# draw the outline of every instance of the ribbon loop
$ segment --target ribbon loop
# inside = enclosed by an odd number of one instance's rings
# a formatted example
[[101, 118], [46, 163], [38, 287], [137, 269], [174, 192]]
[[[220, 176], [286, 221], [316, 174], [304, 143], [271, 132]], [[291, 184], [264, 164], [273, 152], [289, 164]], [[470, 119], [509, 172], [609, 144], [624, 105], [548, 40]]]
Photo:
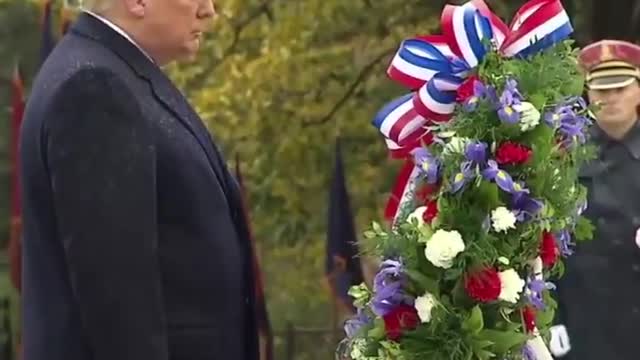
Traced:
[[442, 15], [441, 22], [443, 32], [449, 43], [452, 50], [472, 68], [477, 66], [482, 60], [486, 54], [489, 46], [493, 37], [493, 29], [490, 22], [478, 9], [473, 2], [460, 6], [446, 5]]
[[435, 122], [444, 122], [450, 119], [455, 109], [456, 104], [457, 90], [464, 80], [460, 77], [453, 75], [443, 73], [439, 73], [434, 76], [431, 81], [424, 85], [413, 97], [413, 104], [418, 114]]
[[500, 49], [502, 54], [509, 57], [515, 56], [520, 57], [526, 57], [544, 50], [564, 40], [569, 37], [573, 30], [569, 17], [559, 0], [531, 0], [518, 10], [511, 24], [511, 31]]
[[387, 71], [388, 76], [392, 79], [412, 90], [416, 90], [438, 73], [451, 73], [458, 70], [459, 65], [454, 69], [450, 60], [452, 53], [444, 41], [439, 37], [417, 37], [419, 38], [408, 39], [403, 42], [391, 63]]
[[407, 94], [389, 103], [379, 111], [372, 121], [373, 125], [387, 138], [401, 146], [403, 146], [409, 142], [424, 134], [425, 130], [424, 126], [428, 123], [427, 119], [419, 114], [413, 105], [413, 94]]

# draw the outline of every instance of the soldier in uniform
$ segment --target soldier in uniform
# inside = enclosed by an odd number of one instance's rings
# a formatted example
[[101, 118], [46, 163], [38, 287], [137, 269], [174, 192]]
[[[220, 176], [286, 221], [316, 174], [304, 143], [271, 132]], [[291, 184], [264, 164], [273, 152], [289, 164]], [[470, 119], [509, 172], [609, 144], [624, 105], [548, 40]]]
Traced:
[[573, 255], [568, 258], [565, 275], [558, 287], [560, 306], [558, 314], [559, 324], [552, 328], [551, 350], [555, 355], [577, 360], [602, 360], [606, 359], [627, 360], [639, 359], [637, 338], [640, 333], [640, 239], [636, 241], [636, 234], [640, 226], [640, 126], [638, 122], [640, 103], [640, 46], [621, 41], [605, 40], [588, 46], [582, 50], [578, 60], [585, 71], [589, 101], [597, 105], [596, 125], [592, 127], [591, 139], [598, 147], [598, 156], [583, 168], [579, 179], [588, 190], [588, 206], [585, 214], [595, 227], [593, 240], [578, 245]]

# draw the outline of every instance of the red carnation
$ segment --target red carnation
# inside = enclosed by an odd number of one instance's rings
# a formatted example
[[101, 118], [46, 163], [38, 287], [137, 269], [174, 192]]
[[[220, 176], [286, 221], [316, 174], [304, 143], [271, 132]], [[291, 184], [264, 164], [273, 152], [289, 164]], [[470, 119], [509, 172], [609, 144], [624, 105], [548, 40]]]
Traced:
[[480, 302], [489, 302], [497, 300], [501, 291], [501, 282], [497, 271], [493, 268], [486, 268], [467, 275], [464, 284], [467, 294], [473, 299]]
[[456, 101], [461, 103], [465, 101], [472, 96], [474, 96], [474, 87], [476, 81], [479, 81], [479, 78], [476, 76], [470, 76], [461, 84], [457, 91]]
[[524, 145], [512, 142], [507, 141], [499, 146], [496, 151], [496, 160], [498, 164], [505, 165], [517, 165], [522, 164], [527, 162], [532, 154], [532, 150], [528, 147]]
[[535, 317], [536, 315], [535, 311], [532, 307], [528, 306], [527, 306], [522, 309], [522, 314], [526, 331], [529, 333], [533, 332], [534, 329], [536, 325], [535, 321]]
[[403, 330], [411, 330], [416, 328], [419, 323], [419, 318], [416, 309], [412, 306], [402, 304], [393, 309], [392, 311], [383, 316], [387, 337], [391, 340], [397, 341], [402, 335]]
[[425, 223], [430, 224], [437, 215], [438, 214], [437, 201], [433, 200], [430, 200], [426, 205], [426, 209], [424, 213], [423, 214], [423, 219]]
[[560, 254], [560, 250], [559, 249], [554, 235], [548, 232], [544, 232], [542, 238], [540, 246], [540, 256], [542, 260], [544, 266], [548, 267], [552, 267], [556, 262]]

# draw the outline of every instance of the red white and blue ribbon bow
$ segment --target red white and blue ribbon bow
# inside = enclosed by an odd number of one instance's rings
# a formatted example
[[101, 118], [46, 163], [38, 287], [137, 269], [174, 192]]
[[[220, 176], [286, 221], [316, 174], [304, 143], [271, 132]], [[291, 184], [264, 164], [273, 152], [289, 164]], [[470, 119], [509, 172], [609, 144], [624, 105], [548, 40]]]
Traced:
[[[524, 58], [542, 51], [566, 39], [573, 31], [570, 19], [559, 0], [531, 0], [519, 9], [509, 27], [490, 10], [483, 0], [472, 0], [462, 6], [446, 5], [441, 16], [442, 35], [420, 36], [404, 40], [388, 68], [387, 73], [390, 78], [408, 88], [411, 92], [387, 104], [374, 118], [372, 123], [384, 135], [391, 150], [409, 152], [420, 143], [415, 140], [424, 138], [429, 124], [448, 121], [455, 110], [457, 91], [467, 77], [493, 47], [504, 57]], [[409, 178], [394, 186], [398, 190], [393, 192], [391, 202], [397, 202], [413, 179]], [[387, 205], [387, 216], [396, 218], [399, 208]]]

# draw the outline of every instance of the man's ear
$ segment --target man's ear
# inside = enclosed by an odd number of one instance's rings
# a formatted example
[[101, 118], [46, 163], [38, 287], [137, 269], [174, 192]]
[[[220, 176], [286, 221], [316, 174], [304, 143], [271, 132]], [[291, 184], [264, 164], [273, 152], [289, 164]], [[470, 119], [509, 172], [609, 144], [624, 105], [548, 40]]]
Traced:
[[131, 14], [135, 16], [136, 17], [144, 17], [145, 14], [147, 9], [148, 2], [153, 0], [124, 0], [126, 10]]

